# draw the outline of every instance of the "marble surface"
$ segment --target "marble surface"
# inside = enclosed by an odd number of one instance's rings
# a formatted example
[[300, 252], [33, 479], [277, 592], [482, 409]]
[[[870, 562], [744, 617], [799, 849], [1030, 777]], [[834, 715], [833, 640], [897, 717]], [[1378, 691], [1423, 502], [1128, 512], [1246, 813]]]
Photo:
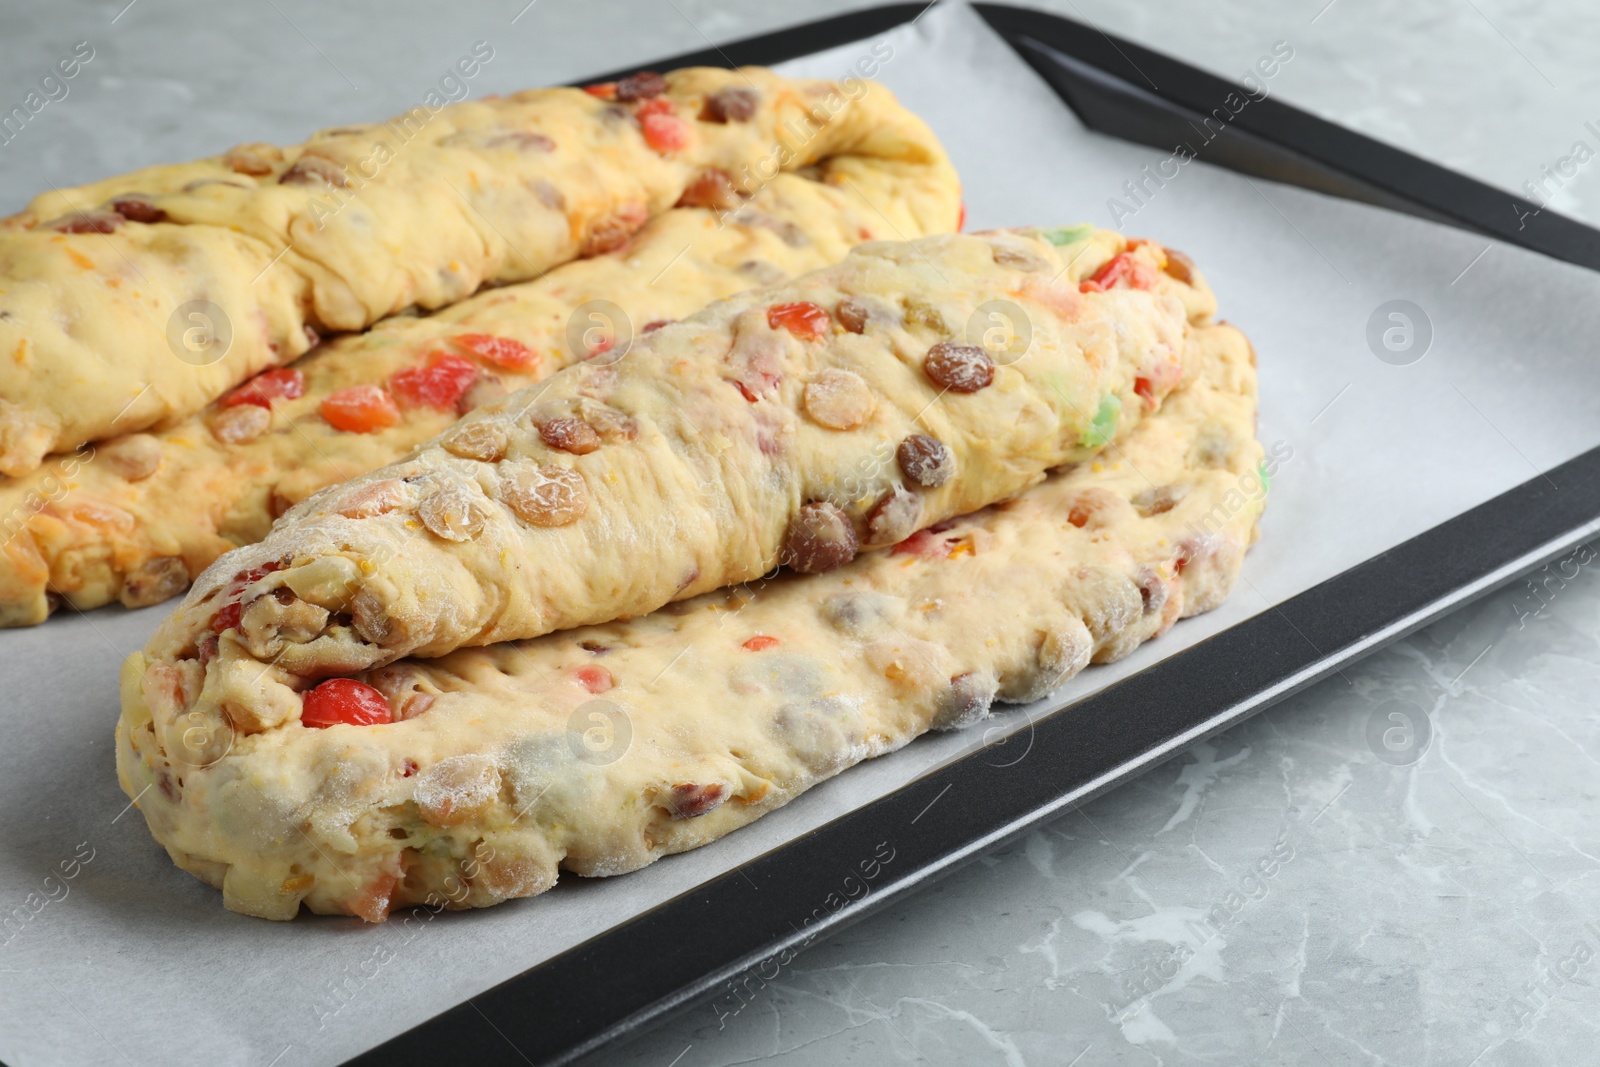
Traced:
[[[1592, 698], [1600, 668], [1600, 569], [1587, 551], [1462, 611], [807, 951], [735, 1016], [701, 1002], [587, 1062], [655, 1067], [714, 1067], [763, 1060], [798, 1066], [844, 1064], [1575, 1064], [1593, 1060], [1600, 999], [1600, 835], [1592, 829], [1600, 739]], [[0, 102], [7, 110], [79, 39], [96, 48], [86, 72], [0, 152], [0, 211], [44, 187], [157, 161], [188, 140], [196, 153], [242, 138], [290, 139], [302, 132], [296, 116], [273, 110], [273, 86], [284, 77], [315, 84], [328, 98], [328, 123], [408, 106], [468, 43], [486, 35], [497, 44], [496, 88], [566, 79], [860, 5], [832, 1], [627, 0], [321, 5], [299, 0], [227, 8], [189, 0], [117, 0], [8, 7], [0, 49]], [[1284, 99], [1591, 222], [1600, 222], [1600, 177], [1578, 145], [1600, 149], [1600, 78], [1589, 56], [1600, 37], [1600, 8], [1568, 0], [1436, 0], [1402, 7], [1365, 0], [1220, 0], [1208, 5], [1051, 0], [1043, 5], [1233, 75], [1275, 39], [1293, 41], [1298, 58], [1274, 87]], [[382, 17], [421, 25], [406, 53], [350, 46], [326, 52], [315, 41], [361, 41], [363, 21]], [[247, 87], [261, 103], [242, 130], [237, 116], [202, 107], [208, 83]]]

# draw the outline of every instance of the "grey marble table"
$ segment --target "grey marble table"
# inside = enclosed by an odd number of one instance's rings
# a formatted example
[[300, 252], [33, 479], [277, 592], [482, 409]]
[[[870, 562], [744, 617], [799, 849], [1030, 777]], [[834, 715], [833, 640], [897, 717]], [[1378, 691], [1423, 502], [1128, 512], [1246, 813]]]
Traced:
[[[1466, 609], [810, 949], [736, 1015], [699, 1003], [588, 1062], [656, 1067], [711, 1067], [764, 1060], [792, 1065], [879, 1064], [1574, 1064], [1600, 1061], [1600, 833], [1594, 831], [1600, 728], [1593, 706], [1600, 676], [1600, 582], [1587, 552]], [[574, 0], [326, 5], [300, 0], [227, 7], [190, 0], [116, 0], [27, 6], [8, 0], [0, 12], [0, 99], [9, 109], [80, 38], [96, 48], [88, 72], [0, 152], [0, 202], [7, 211], [41, 188], [247, 139], [290, 140], [303, 132], [297, 112], [273, 103], [286, 79], [325, 95], [327, 123], [409, 107], [418, 75], [439, 66], [440, 49], [514, 13], [523, 32], [495, 39], [519, 84], [558, 81], [860, 5], [822, 0], [722, 4], [707, 0]], [[1208, 3], [1047, 0], [1044, 5], [1229, 75], [1247, 67], [1265, 27], [1294, 41], [1298, 57], [1275, 88], [1283, 99], [1586, 220], [1600, 223], [1600, 133], [1600, 75], [1590, 58], [1600, 39], [1600, 7], [1575, 0], [1435, 0], [1406, 6], [1365, 0], [1218, 0]], [[408, 46], [322, 51], [312, 40], [362, 41], [383, 20], [409, 20]], [[247, 115], [210, 103], [202, 87], [224, 85], [256, 102]]]

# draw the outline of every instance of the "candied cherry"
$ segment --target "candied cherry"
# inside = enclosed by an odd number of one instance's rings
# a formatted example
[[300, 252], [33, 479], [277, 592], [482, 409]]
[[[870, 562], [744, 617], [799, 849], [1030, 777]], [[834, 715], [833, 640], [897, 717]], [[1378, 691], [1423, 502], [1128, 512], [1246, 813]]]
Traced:
[[780, 644], [778, 639], [769, 635], [758, 634], [741, 643], [741, 647], [746, 650], [754, 652], [764, 651]]
[[1134, 392], [1139, 396], [1152, 408], [1156, 406], [1153, 384], [1150, 378], [1141, 376], [1135, 378], [1134, 387]]
[[767, 309], [767, 320], [772, 329], [784, 329], [802, 340], [817, 340], [827, 332], [831, 320], [826, 310], [817, 304], [808, 302], [793, 302], [773, 305]]
[[393, 399], [380, 387], [373, 385], [360, 385], [337, 390], [327, 396], [321, 403], [319, 410], [323, 418], [337, 429], [348, 432], [367, 433], [397, 425], [400, 420], [400, 412]]
[[335, 678], [323, 682], [304, 695], [301, 720], [303, 726], [323, 729], [340, 723], [361, 726], [388, 724], [394, 720], [388, 699], [376, 688], [353, 679]]
[[225, 594], [226, 602], [213, 619], [212, 628], [214, 634], [220, 634], [229, 629], [238, 627], [242, 617], [243, 607], [240, 599], [245, 588], [269, 574], [282, 568], [278, 562], [271, 562], [242, 572], [231, 581]]
[[277, 368], [262, 372], [220, 398], [219, 403], [223, 408], [247, 404], [270, 408], [274, 399], [296, 399], [304, 395], [305, 381], [303, 372], [295, 368]]
[[454, 411], [461, 397], [480, 374], [478, 367], [465, 358], [440, 352], [431, 353], [425, 364], [401, 370], [389, 378], [389, 389], [397, 402], [406, 407], [431, 407], [441, 410]]
[[512, 338], [483, 334], [463, 334], [451, 338], [453, 343], [497, 367], [516, 370], [532, 368], [539, 360], [538, 353], [526, 345]]

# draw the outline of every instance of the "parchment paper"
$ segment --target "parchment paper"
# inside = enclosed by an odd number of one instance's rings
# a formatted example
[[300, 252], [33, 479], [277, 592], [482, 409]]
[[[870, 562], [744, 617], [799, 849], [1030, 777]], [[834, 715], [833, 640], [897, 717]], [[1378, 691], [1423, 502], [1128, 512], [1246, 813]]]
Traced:
[[[1088, 670], [1047, 704], [1078, 698], [1280, 601], [1600, 442], [1600, 371], [1591, 355], [1600, 320], [1600, 277], [1456, 231], [1208, 168], [1201, 154], [1135, 206], [1122, 187], [1169, 155], [1092, 135], [970, 10], [941, 4], [914, 25], [880, 38], [894, 50], [878, 77], [935, 126], [964, 174], [970, 228], [1088, 220], [1151, 235], [1192, 254], [1215, 285], [1225, 317], [1246, 329], [1259, 351], [1262, 387], [1261, 438], [1293, 448], [1277, 477], [1261, 543], [1251, 554], [1241, 586], [1224, 609], [1188, 622], [1120, 665]], [[0, 921], [20, 907], [28, 917], [0, 930], [0, 1057], [9, 1063], [332, 1064], [911, 779], [975, 741], [971, 736], [929, 738], [850, 772], [720, 843], [618, 879], [565, 882], [546, 896], [404, 927], [316, 917], [281, 925], [226, 913], [217, 894], [169, 864], [115, 784], [111, 743], [119, 659], [139, 646], [168, 608], [59, 618], [31, 631], [0, 633], [0, 679], [6, 730], [0, 753]], [[1379, 360], [1366, 339], [1373, 311], [1390, 300], [1411, 300], [1431, 321], [1431, 345], [1420, 361], [1402, 367]], [[869, 41], [788, 65], [796, 73], [839, 76], [872, 50]], [[328, 123], [308, 98], [301, 130]], [[497, 90], [516, 88], [515, 71], [499, 70]], [[1112, 219], [1111, 196], [1137, 211]], [[1049, 773], [1023, 760], [1016, 773]]]

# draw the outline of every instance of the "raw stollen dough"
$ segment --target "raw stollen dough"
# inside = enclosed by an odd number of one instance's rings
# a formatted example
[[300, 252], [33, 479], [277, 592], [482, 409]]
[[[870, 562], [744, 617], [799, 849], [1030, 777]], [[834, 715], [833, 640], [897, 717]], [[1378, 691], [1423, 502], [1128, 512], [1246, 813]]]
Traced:
[[783, 285], [743, 293], [645, 336], [619, 361], [590, 360], [477, 410], [406, 460], [316, 495], [285, 514], [264, 541], [218, 559], [146, 646], [153, 659], [195, 663], [204, 675], [195, 706], [253, 734], [298, 717], [305, 681], [364, 670], [413, 654], [424, 656], [647, 613], [669, 602], [759, 577], [780, 563], [813, 572], [847, 563], [861, 546], [890, 545], [923, 528], [1014, 496], [1040, 481], [1049, 469], [1091, 458], [1138, 425], [1182, 379], [1197, 325], [1210, 319], [1215, 301], [1187, 260], [1157, 245], [1086, 226], [864, 244], [835, 265]]
[[358, 330], [409, 307], [437, 308], [462, 299], [484, 285], [523, 282], [576, 257], [609, 251], [687, 194], [752, 192], [778, 171], [796, 172], [830, 156], [859, 155], [915, 167], [950, 167], [929, 130], [880, 86], [859, 82], [853, 98], [836, 82], [784, 79], [768, 70], [691, 68], [605, 96], [570, 88], [543, 89], [409, 113], [385, 123], [327, 129], [300, 146], [250, 144], [194, 163], [160, 166], [42, 195], [0, 225], [0, 471], [18, 476], [37, 467], [44, 455], [117, 434], [173, 424], [261, 370], [292, 361], [326, 332]]
[[[0, 481], [0, 626], [37, 625], [62, 601], [83, 611], [116, 601], [137, 608], [183, 593], [193, 577], [224, 552], [264, 537], [275, 517], [316, 491], [400, 459], [450, 426], [467, 404], [527, 385], [590, 353], [573, 349], [568, 326], [576, 309], [592, 301], [607, 301], [623, 312], [622, 328], [635, 337], [656, 323], [688, 316], [716, 299], [832, 264], [860, 240], [950, 230], [958, 220], [960, 190], [942, 156], [927, 165], [838, 155], [810, 168], [811, 177], [782, 173], [765, 183], [752, 197], [721, 208], [676, 208], [652, 220], [621, 249], [556, 267], [538, 280], [490, 290], [428, 317], [393, 317], [364, 334], [332, 338], [292, 367], [303, 377], [302, 396], [273, 398], [269, 406], [230, 405], [228, 397], [164, 430], [120, 436], [50, 460], [27, 476]], [[320, 416], [319, 405], [335, 391], [384, 383], [441, 351], [476, 358], [451, 339], [465, 335], [508, 338], [533, 351], [533, 362], [517, 366], [479, 361], [482, 375], [456, 403], [406, 406], [394, 425], [367, 433], [342, 432]]]
[[1254, 355], [1238, 330], [1219, 324], [1195, 329], [1191, 379], [1103, 456], [1056, 475], [1020, 496], [824, 574], [760, 580], [671, 605], [647, 616], [383, 667], [359, 676], [383, 691], [400, 722], [310, 730], [294, 720], [248, 735], [194, 706], [204, 674], [197, 660], [166, 662], [137, 653], [125, 667], [117, 749], [120, 782], [178, 865], [222, 890], [228, 908], [269, 918], [290, 919], [301, 907], [373, 920], [415, 903], [471, 908], [545, 891], [563, 869], [585, 875], [615, 875], [714, 840], [856, 762], [892, 751], [924, 731], [968, 726], [985, 718], [992, 700], [1025, 701], [1041, 696], [1089, 663], [1116, 660], [1182, 618], [1217, 606], [1233, 585], [1266, 498], [1268, 463], [1254, 437]]

